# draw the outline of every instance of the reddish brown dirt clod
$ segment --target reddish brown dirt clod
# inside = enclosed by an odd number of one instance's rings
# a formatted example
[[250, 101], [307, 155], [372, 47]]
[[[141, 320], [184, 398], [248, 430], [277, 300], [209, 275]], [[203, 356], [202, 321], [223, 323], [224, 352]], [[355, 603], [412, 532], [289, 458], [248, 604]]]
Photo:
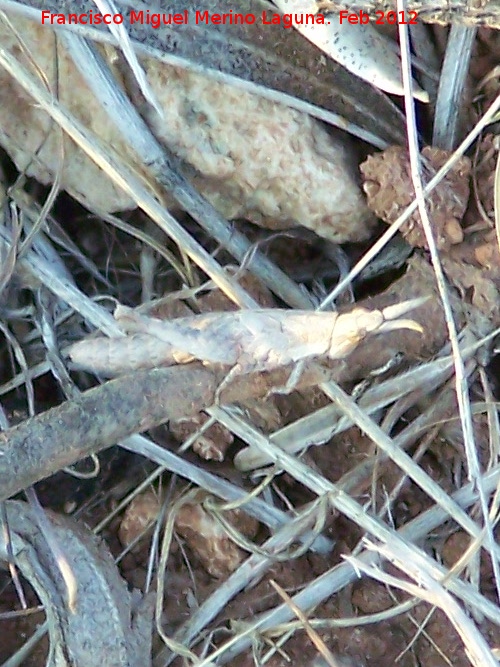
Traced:
[[[365, 180], [363, 187], [367, 195], [369, 206], [377, 216], [389, 224], [393, 223], [414, 198], [414, 194], [409, 159], [406, 148], [394, 146], [381, 153], [372, 155], [359, 167]], [[469, 181], [471, 166], [469, 158], [462, 157], [451, 171], [426, 199], [429, 214], [438, 248], [445, 250], [452, 245], [462, 242], [463, 234], [460, 224], [464, 214], [469, 197]], [[421, 152], [426, 183], [450, 157], [449, 152], [426, 146]], [[418, 212], [415, 212], [400, 230], [410, 245], [427, 248], [427, 243]]]
[[[238, 567], [244, 558], [245, 554], [235, 543], [214, 516], [208, 513], [206, 509], [200, 504], [186, 504], [181, 507], [176, 517], [176, 530], [184, 539], [190, 549], [209, 574], [218, 579], [226, 577]], [[234, 526], [234, 529], [247, 537], [255, 536], [258, 526], [257, 522], [238, 510], [232, 510], [223, 514], [225, 519]]]
[[122, 545], [125, 547], [132, 545], [140, 536], [144, 534], [157, 518], [161, 505], [161, 501], [157, 493], [152, 490], [149, 490], [135, 497], [128, 506], [119, 527], [118, 536]]

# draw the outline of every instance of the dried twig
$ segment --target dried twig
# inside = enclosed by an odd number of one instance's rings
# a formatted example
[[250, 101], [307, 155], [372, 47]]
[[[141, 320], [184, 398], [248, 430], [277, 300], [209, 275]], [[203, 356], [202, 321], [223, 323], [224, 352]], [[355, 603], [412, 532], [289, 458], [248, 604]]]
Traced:
[[[225, 375], [195, 364], [140, 372], [111, 381], [84, 393], [78, 398], [36, 416], [0, 434], [0, 499], [5, 499], [21, 490], [94, 452], [101, 451], [131, 434], [145, 431], [169, 420], [196, 414], [214, 403], [216, 392]], [[286, 382], [287, 370], [280, 370], [266, 377], [262, 374], [255, 374], [242, 381], [237, 380], [222, 393], [221, 400], [233, 401], [247, 397], [264, 396], [272, 388], [274, 383]], [[325, 379], [326, 373], [316, 367], [306, 369], [299, 382], [299, 386], [311, 386]]]

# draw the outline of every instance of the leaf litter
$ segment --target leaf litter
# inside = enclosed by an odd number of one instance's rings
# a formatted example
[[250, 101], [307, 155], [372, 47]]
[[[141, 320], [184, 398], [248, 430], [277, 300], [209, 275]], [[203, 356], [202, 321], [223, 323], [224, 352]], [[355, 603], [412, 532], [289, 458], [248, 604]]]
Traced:
[[[2, 49], [0, 62], [48, 114], [40, 140], [55, 127], [53, 164], [44, 182], [67, 185], [59, 124], [110, 178], [119, 197], [121, 190], [150, 217], [133, 212], [114, 228], [104, 224], [114, 206], [93, 217], [64, 195], [51, 214], [72, 242], [60, 244], [61, 234], [39, 214], [44, 190], [23, 180], [6, 193], [6, 212], [0, 237], [4, 288], [2, 294], [2, 422], [0, 472], [2, 501], [34, 484], [47, 508], [74, 515], [58, 533], [59, 549], [90, 549], [95, 540], [82, 522], [100, 529], [130, 586], [142, 590], [143, 607], [134, 598], [108, 600], [123, 633], [123, 619], [141, 616], [142, 634], [131, 633], [120, 664], [148, 664], [152, 596], [156, 597], [152, 664], [224, 664], [318, 664], [318, 650], [327, 664], [364, 665], [495, 665], [498, 643], [498, 548], [495, 538], [498, 473], [498, 422], [488, 369], [499, 322], [494, 200], [488, 162], [495, 159], [496, 142], [482, 143], [487, 157], [469, 161], [462, 154], [499, 111], [498, 91], [488, 111], [480, 98], [474, 112], [483, 114], [456, 151], [422, 150], [422, 184], [407, 72], [403, 75], [411, 158], [399, 146], [369, 157], [368, 206], [390, 226], [386, 240], [400, 227], [414, 254], [404, 265], [375, 286], [357, 279], [355, 305], [302, 317], [282, 307], [327, 309], [366, 259], [336, 283], [296, 285], [264, 250], [277, 237], [300, 258], [318, 252], [318, 245], [278, 229], [263, 233], [254, 245], [219, 215], [227, 211], [197, 199], [196, 183], [185, 179], [166, 153], [146, 134], [152, 173], [123, 164], [124, 150], [112, 153], [100, 126], [97, 139], [33, 80], [34, 50], [21, 50], [31, 76]], [[145, 367], [110, 382], [67, 368], [65, 359], [76, 349], [117, 344], [116, 363], [127, 363], [130, 328], [141, 343], [133, 348]], [[46, 627], [52, 648], [77, 647], [78, 633], [91, 627], [82, 615], [68, 630], [49, 614]], [[94, 605], [105, 592], [106, 578], [119, 576], [106, 555], [106, 574], [94, 560], [94, 586], [78, 593]], [[145, 345], [163, 340], [193, 362], [158, 368], [158, 357]], [[383, 315], [419, 297], [407, 330]], [[105, 632], [95, 626], [96, 642], [86, 664], [105, 664]], [[45, 664], [33, 643], [17, 652], [17, 664]], [[352, 322], [347, 339], [330, 349], [332, 322]], [[21, 534], [14, 520], [11, 538], [0, 544], [8, 561], [20, 546]], [[38, 591], [40, 576], [35, 561], [22, 561], [21, 574]], [[304, 330], [311, 341], [319, 336], [314, 320], [331, 322], [321, 346], [303, 347]], [[64, 614], [66, 593], [54, 569], [51, 594]], [[162, 190], [169, 190], [189, 216], [166, 212]], [[228, 370], [243, 360], [249, 342], [256, 349], [225, 385]], [[78, 198], [96, 214], [92, 191], [84, 186]], [[80, 460], [97, 453], [100, 465], [86, 474]], [[376, 316], [380, 336], [366, 336], [372, 325], [354, 315]], [[468, 197], [468, 171], [472, 168], [479, 197]], [[370, 221], [368, 257], [380, 245]], [[44, 539], [37, 542], [37, 558], [51, 559]], [[5, 594], [0, 617], [17, 605]], [[107, 93], [87, 92], [98, 108]], [[161, 256], [148, 247], [149, 239], [166, 247]], [[21, 147], [36, 164], [37, 150], [21, 143]], [[296, 359], [305, 361], [302, 373], [293, 373]], [[199, 323], [208, 323], [210, 332], [204, 341]], [[139, 123], [127, 104], [124, 117]], [[111, 60], [115, 84], [122, 76]], [[35, 534], [44, 533], [35, 513]], [[289, 394], [271, 393], [288, 384]], [[100, 376], [109, 372], [88, 364]], [[9, 512], [26, 512], [21, 503]]]

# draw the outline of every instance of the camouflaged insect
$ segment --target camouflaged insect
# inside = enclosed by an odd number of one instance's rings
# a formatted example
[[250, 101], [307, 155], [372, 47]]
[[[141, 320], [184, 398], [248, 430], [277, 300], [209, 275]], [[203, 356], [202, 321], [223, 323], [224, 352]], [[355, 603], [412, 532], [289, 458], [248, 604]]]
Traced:
[[114, 316], [126, 336], [118, 338], [94, 338], [81, 341], [70, 347], [69, 356], [76, 367], [107, 376], [115, 376], [136, 370], [187, 363], [196, 360], [209, 364], [223, 364], [237, 369], [237, 374], [271, 370], [308, 359], [342, 359], [355, 349], [366, 336], [401, 329], [410, 329], [422, 333], [422, 328], [416, 321], [398, 318], [424, 303], [426, 299], [419, 298], [378, 310], [357, 307], [348, 313], [294, 311], [274, 309], [215, 312], [166, 321], [140, 315], [132, 309], [121, 305], [116, 308]]

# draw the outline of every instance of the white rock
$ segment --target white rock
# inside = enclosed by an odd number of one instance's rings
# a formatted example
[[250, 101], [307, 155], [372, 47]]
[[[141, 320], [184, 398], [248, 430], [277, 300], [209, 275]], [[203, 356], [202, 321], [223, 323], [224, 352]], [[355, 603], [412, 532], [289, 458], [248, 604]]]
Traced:
[[[333, 241], [360, 240], [369, 237], [372, 219], [357, 181], [357, 175], [349, 142], [333, 136], [317, 121], [305, 114], [203, 76], [145, 58], [141, 61], [153, 90], [164, 110], [164, 123], [154, 127], [155, 134], [183, 160], [188, 177], [219, 211], [229, 218], [245, 217], [261, 225], [275, 229], [302, 225]], [[61, 187], [91, 210], [111, 212], [133, 208], [135, 204], [123, 193], [65, 136], [62, 153], [63, 133], [17, 84], [5, 72], [0, 71], [2, 102], [0, 109], [0, 142], [20, 169], [45, 184], [52, 183], [56, 172], [61, 171]], [[16, 16], [13, 21], [28, 47], [31, 56], [61, 102], [88, 128], [140, 172], [143, 168], [131, 154], [118, 132], [98, 104], [51, 30]], [[14, 35], [2, 24], [0, 28], [0, 42], [36, 75], [33, 64], [21, 50]], [[112, 62], [111, 48], [105, 53]]]

